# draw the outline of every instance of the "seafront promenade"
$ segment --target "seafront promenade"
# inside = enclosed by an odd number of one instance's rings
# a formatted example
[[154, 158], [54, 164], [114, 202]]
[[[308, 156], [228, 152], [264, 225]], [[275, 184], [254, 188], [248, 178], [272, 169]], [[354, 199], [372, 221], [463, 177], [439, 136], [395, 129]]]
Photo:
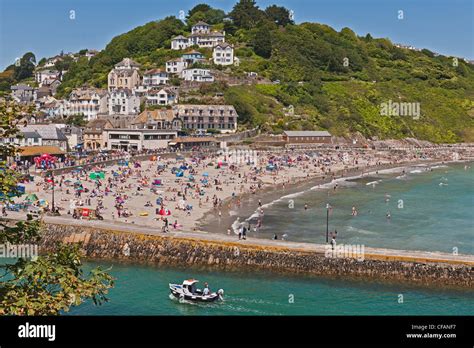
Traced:
[[[42, 219], [45, 224], [68, 225], [72, 228], [76, 227], [79, 233], [81, 228], [88, 228], [144, 235], [158, 236], [175, 239], [181, 239], [222, 243], [265, 248], [275, 248], [324, 254], [327, 250], [326, 245], [322, 244], [263, 239], [250, 237], [245, 240], [240, 240], [234, 235], [219, 234], [202, 231], [189, 232], [185, 231], [174, 231], [163, 233], [161, 229], [118, 222], [113, 222], [77, 220], [66, 217], [44, 216]], [[375, 248], [364, 246], [364, 258], [368, 259], [390, 261], [425, 262], [469, 265], [474, 266], [474, 255], [460, 254], [454, 254], [438, 252], [407, 250], [399, 250], [383, 248]], [[11, 213], [11, 220], [24, 220], [23, 214]]]
[[193, 270], [206, 269], [226, 271], [238, 271], [263, 272], [347, 279], [356, 279], [364, 281], [377, 281], [443, 288], [471, 288], [474, 284], [474, 255], [458, 255], [436, 252], [385, 249], [381, 248], [364, 247], [362, 255], [354, 255], [350, 257], [329, 257], [327, 245], [250, 238], [246, 240], [238, 240], [235, 235], [217, 234], [202, 232], [177, 232], [163, 233], [158, 229], [121, 223], [111, 223], [99, 221], [87, 221], [73, 220], [62, 217], [44, 216], [42, 236], [39, 246], [40, 253], [54, 250], [57, 242], [70, 243], [78, 243], [86, 259], [147, 264], [158, 266], [174, 266], [186, 268], [192, 277]]

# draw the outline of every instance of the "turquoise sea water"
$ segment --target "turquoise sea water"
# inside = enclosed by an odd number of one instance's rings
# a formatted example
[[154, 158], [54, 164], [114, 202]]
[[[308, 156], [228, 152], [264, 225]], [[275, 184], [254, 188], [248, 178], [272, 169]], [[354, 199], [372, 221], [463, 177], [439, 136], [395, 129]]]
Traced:
[[[250, 237], [271, 238], [275, 232], [280, 237], [286, 235], [286, 240], [324, 243], [326, 236], [326, 202], [332, 206], [329, 219], [329, 231], [337, 230], [337, 239], [339, 243], [350, 244], [363, 244], [368, 247], [436, 251], [451, 253], [456, 250], [463, 254], [474, 254], [474, 165], [461, 163], [455, 165], [427, 167], [411, 167], [406, 170], [406, 176], [399, 173], [381, 173], [373, 176], [338, 182], [338, 188], [334, 190], [335, 182], [322, 188], [315, 187], [302, 192], [284, 195], [278, 199], [263, 205], [264, 213], [262, 227], [256, 232], [251, 232]], [[352, 207], [356, 208], [358, 215], [352, 217]], [[240, 221], [250, 218], [248, 216], [239, 216]], [[391, 219], [385, 218], [389, 211]], [[249, 222], [256, 223], [255, 217]], [[308, 203], [308, 210], [303, 208]], [[289, 207], [292, 202], [293, 208]]]
[[[474, 291], [434, 290], [377, 283], [280, 276], [258, 273], [231, 273], [198, 271], [162, 268], [101, 262], [101, 267], [113, 266], [111, 272], [116, 278], [116, 287], [110, 291], [110, 302], [98, 308], [89, 302], [74, 309], [68, 314], [75, 315], [470, 315], [474, 314]], [[190, 277], [209, 282], [212, 291], [222, 287], [225, 291], [225, 302], [212, 304], [196, 304], [180, 303], [169, 298], [168, 282], [179, 282]], [[87, 263], [87, 267], [96, 266], [98, 263]], [[403, 303], [399, 303], [400, 295], [403, 295]]]
[[[280, 276], [263, 273], [242, 273], [212, 272], [127, 265], [114, 263], [111, 273], [117, 278], [115, 287], [110, 294], [110, 302], [101, 307], [86, 304], [71, 311], [72, 315], [297, 315], [474, 315], [474, 292], [468, 289], [461, 291], [412, 287], [405, 285], [317, 278]], [[275, 233], [288, 235], [289, 240], [325, 243], [326, 205], [328, 201], [333, 207], [330, 219], [330, 230], [338, 229], [339, 243], [365, 244], [366, 246], [451, 252], [457, 246], [459, 253], [474, 254], [474, 232], [473, 228], [474, 210], [474, 168], [471, 162], [466, 171], [463, 164], [436, 167], [428, 171], [426, 167], [408, 168], [406, 176], [390, 173], [338, 183], [339, 189], [314, 189], [280, 198], [264, 206], [263, 228], [251, 236], [269, 239]], [[210, 283], [211, 289], [224, 288], [225, 299], [224, 303], [201, 305], [180, 303], [169, 298], [168, 282], [180, 282], [188, 278], [196, 278]], [[350, 213], [354, 204], [359, 214], [354, 217]], [[294, 199], [294, 209], [287, 208], [289, 199]], [[391, 220], [386, 220], [386, 211], [391, 211]], [[113, 264], [102, 261], [101, 266], [107, 267]], [[399, 199], [403, 200], [403, 208], [399, 208]], [[366, 184], [377, 180], [375, 186]], [[242, 215], [240, 221], [250, 217]], [[305, 202], [310, 207], [304, 211]]]

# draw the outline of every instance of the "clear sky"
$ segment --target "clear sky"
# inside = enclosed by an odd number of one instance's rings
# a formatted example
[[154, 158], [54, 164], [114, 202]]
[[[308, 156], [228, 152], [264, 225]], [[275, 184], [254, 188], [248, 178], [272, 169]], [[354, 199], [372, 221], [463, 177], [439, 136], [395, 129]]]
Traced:
[[[101, 49], [115, 36], [130, 30], [139, 25], [171, 15], [178, 16], [180, 10], [186, 11], [201, 2], [230, 12], [236, 0], [81, 0], [0, 0], [0, 70], [28, 51], [35, 53], [37, 59], [56, 55], [62, 50], [66, 52], [76, 52], [82, 48]], [[361, 36], [370, 33], [374, 37], [385, 37], [396, 43], [403, 43], [445, 54], [474, 59], [474, 0], [256, 0], [261, 9], [272, 4], [282, 5], [294, 11], [296, 23], [309, 21], [327, 24], [338, 30], [348, 26]], [[398, 10], [403, 10], [404, 19], [398, 19]], [[75, 19], [70, 19], [70, 10], [75, 11]]]

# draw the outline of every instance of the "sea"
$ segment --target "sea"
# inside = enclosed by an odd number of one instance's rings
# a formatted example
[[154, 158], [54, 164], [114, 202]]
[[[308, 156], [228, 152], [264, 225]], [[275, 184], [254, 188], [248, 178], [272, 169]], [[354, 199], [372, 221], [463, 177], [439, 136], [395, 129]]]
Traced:
[[[253, 272], [225, 272], [138, 265], [102, 261], [85, 263], [86, 270], [98, 266], [109, 269], [116, 280], [116, 286], [110, 292], [108, 302], [98, 308], [89, 302], [73, 309], [66, 315], [300, 315], [474, 315], [474, 291], [470, 289], [460, 290], [424, 287], [369, 281], [281, 275]], [[252, 237], [263, 238], [284, 237], [288, 240], [321, 243], [325, 243], [327, 219], [330, 233], [336, 230], [338, 243], [362, 244], [366, 246], [396, 249], [438, 251], [450, 253], [474, 254], [474, 163], [458, 163], [443, 165], [424, 165], [405, 168], [404, 172], [397, 170], [381, 171], [377, 174], [340, 180], [325, 185], [308, 186], [297, 192], [284, 192], [263, 203], [262, 228], [249, 232]], [[224, 301], [212, 304], [182, 303], [170, 297], [168, 283], [180, 283], [189, 277], [208, 282], [212, 290], [224, 289]], [[255, 224], [257, 219], [255, 202], [249, 201], [246, 207], [231, 216], [234, 226], [245, 221]]]
[[[271, 194], [269, 200], [262, 200], [261, 212], [256, 200], [243, 201], [243, 208], [230, 211], [231, 218], [215, 219], [201, 228], [218, 233], [226, 233], [228, 224], [232, 226], [233, 233], [237, 233], [242, 222], [250, 226], [249, 237], [269, 239], [275, 237], [290, 241], [326, 244], [326, 234], [335, 235], [337, 243], [363, 245], [367, 247], [409, 250], [436, 251], [448, 253], [474, 254], [474, 162], [451, 164], [423, 165], [385, 170], [362, 176], [344, 178], [320, 185], [308, 185], [296, 190], [289, 189]], [[257, 228], [259, 219], [262, 226]]]

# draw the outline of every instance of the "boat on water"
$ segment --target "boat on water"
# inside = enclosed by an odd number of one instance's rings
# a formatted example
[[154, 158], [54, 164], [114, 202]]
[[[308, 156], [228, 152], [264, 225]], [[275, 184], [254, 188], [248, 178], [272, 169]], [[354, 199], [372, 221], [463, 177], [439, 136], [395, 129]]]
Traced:
[[172, 295], [176, 298], [180, 300], [185, 300], [193, 302], [213, 302], [217, 300], [223, 300], [224, 290], [220, 289], [216, 292], [207, 292], [203, 289], [198, 289], [196, 285], [199, 281], [195, 279], [187, 279], [189, 280], [184, 280], [182, 284], [168, 284]]

